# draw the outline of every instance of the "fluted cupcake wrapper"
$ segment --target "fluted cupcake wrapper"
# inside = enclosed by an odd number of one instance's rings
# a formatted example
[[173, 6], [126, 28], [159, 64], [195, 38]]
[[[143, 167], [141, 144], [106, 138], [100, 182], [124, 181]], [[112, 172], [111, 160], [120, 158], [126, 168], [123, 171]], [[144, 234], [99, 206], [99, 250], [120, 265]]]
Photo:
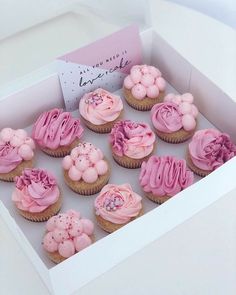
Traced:
[[172, 143], [175, 144], [184, 142], [193, 136], [194, 133], [196, 129], [195, 129], [191, 131], [185, 131], [182, 127], [181, 129], [175, 132], [171, 133], [166, 133], [156, 130], [155, 130], [158, 137], [164, 141], [168, 143]]
[[186, 161], [189, 168], [196, 174], [201, 177], [204, 177], [210, 174], [213, 171], [208, 171], [200, 169], [201, 168], [196, 167], [192, 161], [191, 157], [189, 153], [189, 151], [187, 151], [186, 157]]
[[165, 196], [155, 196], [154, 194], [150, 193], [145, 193], [145, 196], [152, 201], [160, 205], [162, 204], [171, 198], [171, 196], [163, 195]]
[[47, 148], [40, 147], [41, 150], [48, 155], [52, 157], [57, 157], [55, 158], [63, 157], [70, 154], [71, 150], [75, 147], [80, 143], [80, 141], [79, 139], [75, 139], [70, 145], [66, 146], [61, 146], [54, 150]]
[[35, 165], [34, 164], [33, 160], [29, 160], [27, 161], [23, 161], [13, 170], [7, 173], [0, 173], [0, 180], [8, 182], [13, 182], [15, 177], [18, 176], [20, 176], [22, 172], [25, 168], [31, 168]]

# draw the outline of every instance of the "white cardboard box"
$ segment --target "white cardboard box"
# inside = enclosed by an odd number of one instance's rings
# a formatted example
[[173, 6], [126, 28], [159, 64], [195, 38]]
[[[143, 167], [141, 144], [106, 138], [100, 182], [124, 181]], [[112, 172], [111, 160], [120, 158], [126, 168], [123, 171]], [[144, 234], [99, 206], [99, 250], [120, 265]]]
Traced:
[[[70, 294], [129, 257], [133, 255], [177, 226], [234, 189], [236, 186], [234, 177], [236, 168], [236, 157], [205, 178], [180, 193], [169, 201], [153, 210], [114, 233], [98, 241], [90, 247], [59, 264], [49, 269], [40, 258], [4, 205], [0, 201], [0, 212], [7, 225], [39, 273], [41, 277], [52, 293], [59, 294]], [[233, 124], [236, 104], [215, 85], [195, 69], [182, 57], [151, 29], [141, 34], [143, 45], [145, 63], [156, 65], [162, 72], [167, 81], [179, 92], [193, 92], [196, 102], [202, 114], [218, 128], [230, 134], [234, 141], [236, 141], [236, 132]], [[18, 127], [24, 127], [32, 123], [37, 115], [43, 111], [55, 106], [63, 106], [62, 95], [58, 78], [55, 72], [53, 63], [47, 67], [40, 70], [33, 81], [27, 81], [27, 87], [7, 97], [0, 98], [0, 128], [7, 126]], [[221, 116], [217, 113], [222, 109]]]

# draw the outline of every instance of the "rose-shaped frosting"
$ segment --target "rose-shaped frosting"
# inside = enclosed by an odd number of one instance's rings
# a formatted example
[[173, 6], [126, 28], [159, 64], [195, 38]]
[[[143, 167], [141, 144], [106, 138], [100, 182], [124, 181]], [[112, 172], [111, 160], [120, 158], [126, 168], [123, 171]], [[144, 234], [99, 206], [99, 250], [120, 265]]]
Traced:
[[43, 211], [58, 200], [60, 194], [59, 189], [57, 185], [56, 180], [50, 173], [45, 170], [37, 169], [25, 169], [20, 176], [15, 177], [15, 189], [13, 192], [12, 199], [18, 209], [34, 213], [41, 212]]
[[229, 135], [221, 132], [215, 129], [203, 129], [205, 130], [200, 130], [195, 133], [192, 140], [189, 144], [189, 152], [191, 159], [195, 166], [201, 169], [208, 171], [212, 171], [217, 168], [236, 155], [236, 145], [232, 143]]
[[85, 142], [81, 143], [71, 151], [71, 154], [65, 157], [62, 162], [63, 169], [68, 171], [68, 175], [70, 179], [74, 181], [78, 181], [82, 180], [87, 183], [95, 183], [99, 176], [106, 174], [108, 170], [108, 165], [104, 158], [102, 151], [90, 143]]
[[26, 160], [30, 160], [33, 158], [34, 154], [35, 145], [33, 140], [29, 137], [27, 135], [26, 131], [22, 129], [14, 130], [10, 128], [3, 128], [0, 133], [0, 173], [7, 173], [15, 169], [22, 161]]
[[96, 125], [101, 125], [116, 120], [119, 116], [123, 108], [123, 104], [121, 98], [103, 89], [100, 88], [92, 92], [86, 94], [80, 99], [79, 108], [80, 113], [83, 118], [88, 121]]
[[148, 124], [144, 123], [139, 123], [133, 122], [129, 120], [123, 120], [125, 121], [120, 121], [115, 124], [110, 134], [109, 138], [110, 144], [111, 142], [113, 152], [119, 156], [123, 156], [124, 155], [134, 159], [140, 159], [147, 156], [153, 151], [155, 139], [155, 135]]
[[58, 252], [62, 257], [67, 258], [87, 247], [92, 243], [91, 236], [94, 232], [94, 224], [88, 219], [82, 218], [79, 212], [72, 210], [70, 210], [65, 213], [62, 213], [52, 217], [48, 220], [46, 224], [46, 228], [47, 232], [43, 239], [43, 246], [46, 251], [51, 253]]
[[156, 156], [151, 156], [148, 161], [142, 163], [139, 179], [140, 184], [144, 191], [148, 193], [151, 193], [157, 196], [173, 196], [179, 192], [193, 183], [194, 177], [193, 173], [188, 169], [186, 165], [186, 161], [182, 159], [178, 159], [172, 156], [164, 156], [160, 157]]
[[170, 93], [164, 98], [164, 102], [154, 105], [151, 111], [151, 119], [154, 126], [157, 130], [163, 132], [167, 133], [171, 133], [179, 130], [182, 128], [187, 131], [195, 130], [196, 124], [196, 118], [198, 114], [198, 110], [193, 103], [194, 98], [191, 93], [186, 93], [182, 95], [177, 95]]
[[67, 146], [71, 144], [75, 140], [80, 138], [83, 133], [83, 129], [80, 123], [80, 120], [76, 118], [72, 118], [71, 113], [62, 111], [64, 110], [55, 108], [47, 112], [42, 113], [37, 120], [33, 128], [32, 135], [35, 140], [40, 146], [44, 148], [48, 148], [54, 150], [61, 146]]
[[111, 184], [107, 184], [102, 190], [95, 200], [95, 210], [96, 214], [100, 216], [104, 219], [116, 224], [123, 224], [128, 222], [134, 217], [138, 216], [142, 207], [141, 199], [143, 198], [134, 192], [129, 184], [117, 185]]
[[129, 75], [125, 78], [124, 83], [124, 87], [129, 90], [130, 90], [134, 98], [141, 100], [145, 98], [145, 97], [152, 98], [157, 98], [160, 92], [164, 91], [166, 86], [166, 83], [162, 76], [161, 72], [156, 68], [152, 66], [146, 65], [137, 65], [132, 67]]

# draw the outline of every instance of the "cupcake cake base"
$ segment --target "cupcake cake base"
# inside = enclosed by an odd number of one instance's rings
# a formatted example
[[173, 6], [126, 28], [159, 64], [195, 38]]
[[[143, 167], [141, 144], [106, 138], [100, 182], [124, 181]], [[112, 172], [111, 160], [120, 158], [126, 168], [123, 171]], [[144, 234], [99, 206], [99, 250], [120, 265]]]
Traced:
[[152, 201], [160, 205], [162, 204], [171, 198], [171, 196], [163, 195], [165, 196], [155, 196], [154, 194], [150, 193], [145, 193], [145, 196]]
[[32, 168], [33, 166], [33, 160], [29, 160], [27, 161], [23, 161], [13, 170], [7, 173], [0, 173], [0, 180], [2, 180], [8, 182], [13, 182], [15, 177], [21, 175], [22, 171], [26, 168]]
[[173, 143], [173, 144], [177, 143], [181, 143], [184, 142], [192, 137], [196, 129], [189, 131], [187, 131], [182, 128], [181, 129], [175, 132], [171, 133], [167, 133], [156, 130], [155, 131], [158, 137], [164, 141], [168, 143]]
[[80, 141], [77, 139], [70, 144], [71, 145], [65, 146], [61, 146], [56, 149], [53, 150], [48, 148], [42, 148], [41, 146], [41, 150], [48, 155], [54, 157], [63, 157], [69, 154], [70, 154], [71, 150], [78, 145]]
[[209, 171], [201, 169], [195, 166], [193, 162], [192, 161], [191, 157], [189, 153], [189, 152], [188, 150], [186, 157], [186, 161], [189, 168], [196, 174], [201, 177], [204, 177], [210, 174], [213, 171]]

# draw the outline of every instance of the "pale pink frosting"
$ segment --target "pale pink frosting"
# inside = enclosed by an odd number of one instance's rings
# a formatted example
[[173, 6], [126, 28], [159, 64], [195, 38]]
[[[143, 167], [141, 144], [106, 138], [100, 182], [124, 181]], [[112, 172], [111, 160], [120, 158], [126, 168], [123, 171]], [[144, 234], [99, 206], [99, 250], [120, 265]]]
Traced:
[[145, 157], [153, 151], [155, 139], [155, 135], [148, 124], [144, 123], [139, 123], [133, 122], [129, 120], [123, 120], [125, 121], [120, 121], [116, 123], [112, 129], [111, 134], [110, 132], [109, 140], [112, 146], [112, 149], [115, 154], [119, 156], [123, 156], [124, 155], [134, 159], [140, 159]]
[[64, 110], [55, 108], [47, 112], [42, 113], [37, 120], [33, 128], [32, 135], [35, 140], [38, 144], [40, 146], [44, 148], [48, 148], [54, 150], [61, 146], [67, 146], [71, 144], [75, 140], [81, 138], [83, 133], [83, 129], [80, 123], [80, 120], [72, 117], [71, 113], [62, 111]]
[[102, 151], [90, 143], [86, 142], [81, 143], [71, 151], [71, 154], [65, 157], [62, 162], [63, 169], [68, 171], [68, 175], [72, 181], [78, 181], [82, 180], [87, 183], [93, 183], [97, 181], [98, 177], [107, 173], [108, 169], [108, 165], [104, 158]]
[[225, 133], [221, 133], [221, 132], [215, 129], [203, 129], [205, 130], [200, 130], [195, 133], [189, 145], [189, 151], [191, 159], [195, 166], [201, 169], [208, 171], [212, 171], [219, 167], [227, 161], [236, 155], [236, 146], [231, 140], [229, 135]]
[[123, 108], [123, 104], [120, 97], [100, 88], [92, 92], [86, 94], [80, 99], [79, 108], [80, 113], [83, 118], [95, 125], [101, 125], [116, 120], [119, 116]]
[[193, 173], [187, 168], [185, 159], [178, 159], [172, 156], [164, 156], [160, 157], [156, 156], [151, 156], [148, 161], [142, 163], [139, 179], [140, 184], [143, 190], [148, 193], [151, 193], [157, 196], [173, 196], [185, 188], [189, 186], [193, 183], [194, 177]]
[[58, 200], [60, 194], [55, 177], [45, 170], [37, 169], [30, 169], [28, 168], [23, 171], [21, 176], [17, 176], [14, 181], [15, 181], [15, 189], [12, 195], [12, 199], [18, 209], [34, 213], [41, 212], [43, 211]]
[[122, 224], [126, 223], [130, 221], [132, 217], [136, 217], [140, 212], [142, 208], [142, 202], [141, 204], [142, 198], [138, 194], [134, 192], [129, 184], [117, 185], [111, 184], [107, 184], [102, 190], [95, 200], [95, 209], [96, 215], [100, 216], [104, 219], [116, 224]]
[[167, 133], [171, 133], [179, 130], [182, 128], [187, 131], [195, 130], [196, 124], [196, 118], [198, 114], [198, 109], [193, 103], [194, 98], [191, 93], [186, 93], [182, 95], [177, 95], [170, 93], [164, 98], [164, 102], [154, 105], [151, 111], [151, 119], [154, 126], [157, 130], [163, 132]]
[[159, 93], [164, 91], [166, 87], [166, 83], [162, 76], [161, 72], [156, 68], [152, 66], [146, 65], [137, 65], [132, 67], [129, 75], [125, 78], [124, 83], [124, 87], [129, 90], [131, 90], [133, 97], [139, 100], [141, 100], [145, 98], [145, 97], [152, 98], [157, 98], [159, 94]]
[[3, 128], [0, 133], [0, 173], [7, 173], [15, 169], [23, 160], [29, 160], [33, 159], [35, 146], [34, 142], [31, 138], [27, 136], [27, 132], [25, 130], [21, 129], [14, 130], [10, 128]]
[[46, 251], [51, 253], [58, 252], [62, 257], [67, 258], [82, 250], [92, 244], [92, 240], [90, 236], [94, 233], [94, 224], [89, 219], [81, 218], [80, 213], [73, 210], [70, 210], [65, 213], [62, 213], [52, 217], [48, 220], [46, 224], [46, 228], [47, 232], [43, 239], [43, 246]]

